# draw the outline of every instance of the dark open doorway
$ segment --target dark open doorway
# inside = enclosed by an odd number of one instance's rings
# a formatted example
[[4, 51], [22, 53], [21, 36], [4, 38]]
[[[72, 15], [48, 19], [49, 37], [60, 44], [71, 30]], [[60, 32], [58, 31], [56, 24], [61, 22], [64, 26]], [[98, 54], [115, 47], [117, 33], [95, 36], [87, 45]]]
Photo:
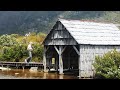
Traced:
[[71, 74], [78, 75], [78, 55], [72, 46], [67, 46], [64, 52], [63, 53], [63, 65], [64, 69], [65, 69], [67, 70], [63, 72], [66, 74]]
[[[63, 66], [63, 73], [66, 74], [73, 74], [78, 76], [78, 55], [72, 46], [66, 46], [66, 48], [62, 54]], [[58, 73], [59, 69], [58, 71], [59, 67], [59, 62], [58, 58], [59, 56], [57, 52], [54, 47], [55, 46], [49, 46], [49, 48], [46, 53], [47, 62], [47, 66], [49, 66], [49, 71], [53, 71], [56, 72], [57, 71]], [[53, 69], [55, 70], [52, 70]]]

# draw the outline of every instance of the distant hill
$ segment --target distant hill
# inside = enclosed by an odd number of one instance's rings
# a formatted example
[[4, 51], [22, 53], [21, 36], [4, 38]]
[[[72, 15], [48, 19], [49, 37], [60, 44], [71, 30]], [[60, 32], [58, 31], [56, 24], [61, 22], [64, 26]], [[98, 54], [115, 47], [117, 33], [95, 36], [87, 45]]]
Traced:
[[13, 34], [11, 33], [24, 34], [30, 32], [41, 32], [48, 33], [52, 27], [55, 23], [58, 18], [71, 19], [77, 19], [82, 20], [80, 19], [89, 20], [94, 20], [98, 21], [107, 22], [120, 23], [120, 11], [0, 11], [0, 34]]

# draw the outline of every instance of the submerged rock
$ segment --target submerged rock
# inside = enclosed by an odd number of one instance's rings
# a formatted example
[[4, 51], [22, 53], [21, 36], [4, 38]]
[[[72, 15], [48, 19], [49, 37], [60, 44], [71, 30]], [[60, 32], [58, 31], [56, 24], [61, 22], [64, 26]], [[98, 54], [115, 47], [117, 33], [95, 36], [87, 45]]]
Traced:
[[29, 71], [32, 72], [37, 72], [38, 71], [38, 67], [31, 67]]

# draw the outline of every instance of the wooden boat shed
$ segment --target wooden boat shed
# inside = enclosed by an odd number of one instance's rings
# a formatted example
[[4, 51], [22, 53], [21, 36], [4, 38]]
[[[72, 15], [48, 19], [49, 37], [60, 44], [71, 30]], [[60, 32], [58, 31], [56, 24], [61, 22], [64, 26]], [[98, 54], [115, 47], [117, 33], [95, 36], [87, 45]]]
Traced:
[[65, 69], [78, 69], [79, 77], [92, 77], [94, 74], [94, 68], [92, 64], [94, 62], [96, 54], [97, 55], [102, 55], [107, 52], [114, 49], [115, 47], [119, 52], [120, 50], [120, 31], [117, 26], [111, 23], [104, 23], [88, 21], [72, 20], [59, 19], [53, 27], [43, 42], [44, 46], [44, 53], [43, 57], [44, 71], [46, 71], [46, 66], [48, 66], [52, 68], [55, 68], [56, 71], [59, 71], [59, 74], [63, 74]]

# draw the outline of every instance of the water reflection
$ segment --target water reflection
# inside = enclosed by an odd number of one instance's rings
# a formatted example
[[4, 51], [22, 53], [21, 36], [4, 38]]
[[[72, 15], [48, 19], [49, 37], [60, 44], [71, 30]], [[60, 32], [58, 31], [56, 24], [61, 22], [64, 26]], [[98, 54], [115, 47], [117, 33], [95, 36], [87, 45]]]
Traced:
[[7, 79], [6, 75], [10, 77], [9, 78], [13, 79], [11, 78], [15, 77], [13, 78], [27, 79], [78, 79], [78, 77], [77, 76], [67, 75], [60, 75], [57, 73], [46, 73], [38, 71], [39, 72], [32, 72], [28, 70], [30, 69], [21, 70], [23, 69], [14, 69], [10, 70], [2, 71], [0, 69], [0, 79], [2, 79], [3, 75], [5, 79], [6, 78]]
[[43, 79], [47, 79], [47, 73], [43, 73]]
[[59, 79], [63, 79], [63, 75], [59, 75]]

